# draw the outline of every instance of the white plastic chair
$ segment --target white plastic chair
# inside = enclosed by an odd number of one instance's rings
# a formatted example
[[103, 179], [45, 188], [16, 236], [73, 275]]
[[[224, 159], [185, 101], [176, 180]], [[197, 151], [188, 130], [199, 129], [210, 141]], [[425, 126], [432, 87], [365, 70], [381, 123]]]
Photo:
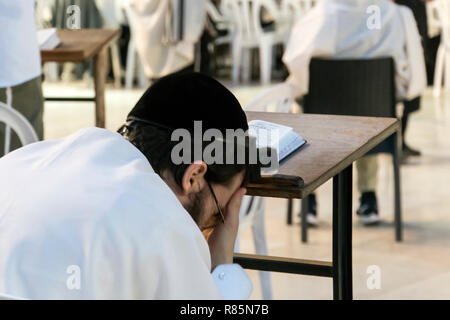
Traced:
[[[252, 230], [254, 243], [256, 254], [263, 255], [267, 255], [268, 251], [265, 231], [264, 216], [264, 210], [265, 202], [264, 198], [260, 197], [244, 196], [239, 215], [239, 232], [251, 228]], [[289, 112], [295, 102], [295, 92], [292, 86], [287, 83], [281, 83], [263, 91], [258, 95], [248, 104], [243, 108], [247, 111], [266, 111]], [[272, 299], [272, 294], [270, 276], [269, 272], [259, 271], [262, 290], [263, 299]], [[239, 238], [236, 239], [235, 252], [239, 252]]]
[[286, 113], [291, 111], [293, 106], [295, 103], [295, 89], [288, 83], [284, 82], [274, 86], [263, 91], [258, 95], [243, 108], [247, 111], [279, 112]]
[[[239, 216], [239, 228], [238, 235], [236, 239], [234, 251], [237, 253], [239, 252], [239, 233], [250, 228], [252, 229], [253, 240], [256, 254], [261, 255], [267, 255], [268, 253], [264, 221], [264, 209], [265, 203], [264, 198], [253, 196], [244, 196], [241, 205]], [[259, 271], [260, 282], [262, 291], [262, 298], [265, 300], [272, 300], [272, 293], [270, 273], [266, 271]]]
[[429, 38], [433, 38], [437, 36], [441, 33], [441, 24], [438, 18], [437, 17], [438, 14], [437, 10], [438, 10], [436, 1], [430, 1], [426, 3], [427, 25], [428, 23], [428, 36]]
[[285, 17], [288, 17], [290, 21], [288, 22], [292, 23], [296, 21], [297, 19], [301, 17], [303, 12], [301, 4], [299, 0], [282, 0], [280, 6], [282, 15]]
[[[15, 131], [21, 142], [23, 146], [30, 143], [38, 142], [38, 138], [33, 128], [27, 119], [20, 113], [6, 104], [0, 101], [0, 122], [6, 123], [6, 131], [10, 131], [10, 128]], [[4, 154], [7, 154], [9, 151], [9, 134], [5, 134], [5, 147]]]
[[234, 84], [238, 84], [242, 68], [244, 70], [243, 75], [243, 80], [248, 82], [250, 74], [250, 49], [255, 48], [259, 48], [261, 84], [268, 84], [271, 78], [272, 60], [272, 47], [277, 44], [284, 44], [287, 35], [276, 31], [264, 32], [261, 26], [260, 19], [261, 10], [264, 8], [275, 21], [275, 25], [280, 16], [280, 12], [277, 6], [273, 0], [224, 0], [222, 6], [222, 11], [225, 15], [232, 23], [232, 64], [232, 79]]
[[138, 87], [142, 88], [146, 88], [148, 80], [145, 74], [144, 69], [136, 48], [134, 34], [135, 36], [135, 27], [133, 21], [133, 13], [131, 9], [128, 1], [123, 1], [122, 6], [123, 12], [125, 17], [128, 22], [130, 30], [130, 37], [127, 50], [127, 56], [125, 78], [125, 88], [129, 89], [133, 87], [133, 82], [135, 75], [135, 71], [137, 70]]
[[442, 83], [447, 91], [450, 90], [450, 2], [447, 0], [435, 0], [430, 5], [432, 6], [431, 9], [435, 14], [441, 26], [442, 31], [441, 36], [441, 42], [438, 49], [436, 60], [434, 84], [434, 88], [433, 93], [435, 97], [440, 96]]
[[224, 36], [218, 37], [218, 38], [214, 40], [214, 44], [218, 45], [227, 44], [231, 43], [232, 39], [229, 30], [230, 32], [230, 21], [227, 20], [219, 11], [216, 7], [211, 1], [212, 0], [207, 0], [206, 3], [206, 8], [207, 14], [215, 24], [216, 28], [220, 30], [227, 30], [228, 34]]

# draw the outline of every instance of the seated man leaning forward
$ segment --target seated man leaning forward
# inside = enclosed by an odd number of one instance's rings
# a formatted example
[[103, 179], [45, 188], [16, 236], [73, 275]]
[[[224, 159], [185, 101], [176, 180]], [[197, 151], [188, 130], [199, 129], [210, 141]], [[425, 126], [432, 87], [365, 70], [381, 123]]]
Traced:
[[[171, 75], [161, 79], [148, 89], [129, 114], [126, 124], [116, 133], [100, 128], [83, 129], [65, 138], [40, 142], [23, 147], [0, 159], [0, 294], [33, 299], [247, 299], [251, 293], [252, 285], [243, 269], [233, 262], [233, 250], [238, 227], [238, 214], [246, 182], [259, 176], [258, 165], [252, 165], [247, 155], [244, 162], [209, 163], [197, 158], [196, 153], [206, 151], [208, 144], [196, 141], [202, 136], [193, 133], [200, 122], [203, 131], [214, 128], [225, 136], [226, 130], [247, 131], [248, 127], [246, 116], [237, 100], [227, 89], [214, 79], [195, 73]], [[180, 142], [172, 139], [176, 132], [192, 134], [186, 150], [173, 152]], [[194, 156], [188, 164], [182, 160], [192, 152]]]

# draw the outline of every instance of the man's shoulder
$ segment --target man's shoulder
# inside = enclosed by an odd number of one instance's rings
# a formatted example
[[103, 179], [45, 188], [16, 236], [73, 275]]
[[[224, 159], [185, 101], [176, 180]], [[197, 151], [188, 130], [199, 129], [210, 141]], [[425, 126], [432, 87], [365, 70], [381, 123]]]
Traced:
[[147, 257], [168, 256], [180, 248], [197, 248], [207, 260], [208, 254], [208, 245], [197, 225], [175, 196], [168, 191], [164, 182], [152, 178], [140, 186], [147, 187], [138, 194], [135, 189], [130, 189], [122, 193], [120, 197], [116, 197], [114, 202], [110, 203], [111, 209], [103, 214], [101, 220], [97, 221], [98, 227], [106, 231], [117, 239], [122, 239], [124, 243], [129, 243], [122, 248], [129, 248], [139, 256]]
[[184, 237], [195, 237], [199, 231], [197, 226], [191, 216], [184, 208], [167, 184], [156, 173], [133, 179], [134, 186], [125, 187], [121, 193], [115, 197], [114, 201], [109, 204], [112, 214], [105, 215], [105, 219], [110, 219], [116, 221], [120, 227], [122, 232], [132, 233], [139, 229], [145, 232], [155, 232], [162, 236], [167, 236], [171, 234], [177, 234]]

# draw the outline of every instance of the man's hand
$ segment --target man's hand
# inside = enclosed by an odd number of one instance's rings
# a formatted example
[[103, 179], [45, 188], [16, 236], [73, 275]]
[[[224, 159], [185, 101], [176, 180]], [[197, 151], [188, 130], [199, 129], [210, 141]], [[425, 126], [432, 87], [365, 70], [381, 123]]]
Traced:
[[212, 270], [217, 266], [223, 264], [229, 264], [233, 263], [233, 259], [234, 247], [239, 225], [239, 212], [242, 199], [246, 192], [246, 188], [240, 188], [232, 195], [227, 205], [224, 213], [225, 223], [223, 224], [219, 224], [211, 233], [208, 238], [208, 242], [210, 249], [211, 256]]

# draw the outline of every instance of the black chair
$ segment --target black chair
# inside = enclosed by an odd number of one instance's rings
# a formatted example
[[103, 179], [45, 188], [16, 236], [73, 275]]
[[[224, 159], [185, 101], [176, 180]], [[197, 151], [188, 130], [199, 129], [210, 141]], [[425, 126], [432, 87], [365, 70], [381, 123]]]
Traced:
[[[315, 58], [310, 61], [310, 75], [309, 92], [304, 101], [304, 113], [364, 116], [379, 117], [396, 117], [396, 107], [394, 69], [394, 63], [392, 58], [364, 59], [323, 59]], [[397, 242], [402, 240], [400, 185], [398, 139], [399, 133], [395, 133], [367, 154], [388, 153], [393, 155], [395, 200], [395, 232]], [[306, 221], [306, 214], [307, 202], [305, 198], [302, 202], [302, 222]], [[307, 242], [307, 223], [302, 223], [302, 241]]]

